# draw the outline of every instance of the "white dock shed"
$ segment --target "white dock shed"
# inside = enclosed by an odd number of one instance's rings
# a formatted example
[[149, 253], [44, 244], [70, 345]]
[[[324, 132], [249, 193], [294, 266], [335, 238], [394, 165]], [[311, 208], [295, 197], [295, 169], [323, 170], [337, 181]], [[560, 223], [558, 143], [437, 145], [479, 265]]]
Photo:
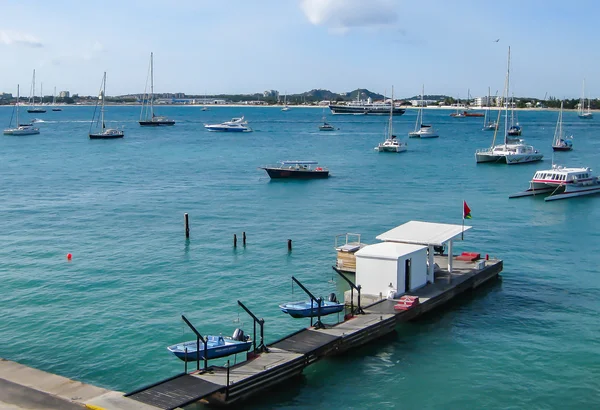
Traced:
[[356, 261], [356, 284], [361, 286], [363, 294], [380, 295], [387, 297], [392, 290], [395, 296], [422, 287], [427, 283], [427, 246], [403, 243], [383, 242], [364, 247], [355, 253]]

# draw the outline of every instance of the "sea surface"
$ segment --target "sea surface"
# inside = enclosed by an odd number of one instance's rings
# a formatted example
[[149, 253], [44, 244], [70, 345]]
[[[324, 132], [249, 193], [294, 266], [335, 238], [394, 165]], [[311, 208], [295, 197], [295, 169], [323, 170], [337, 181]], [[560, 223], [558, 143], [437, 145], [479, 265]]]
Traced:
[[[139, 107], [107, 107], [107, 125], [125, 128], [124, 140], [90, 141], [87, 135], [94, 107], [65, 107], [63, 111], [28, 115], [43, 119], [40, 136], [0, 136], [0, 283], [0, 357], [105, 388], [126, 392], [184, 371], [182, 362], [166, 351], [166, 346], [195, 337], [180, 318], [183, 313], [202, 334], [230, 334], [239, 326], [252, 333], [252, 320], [236, 305], [239, 299], [264, 321], [267, 344], [310, 323], [289, 317], [280, 312], [277, 304], [306, 298], [290, 277], [294, 276], [317, 295], [341, 294], [345, 288], [330, 267], [335, 263], [334, 236], [346, 232], [361, 233], [363, 242], [374, 243], [376, 235], [410, 220], [461, 224], [463, 199], [472, 210], [471, 229], [454, 252], [475, 251], [505, 260], [501, 280], [418, 321], [398, 326], [396, 334], [339, 357], [327, 359], [306, 369], [304, 375], [244, 404], [252, 409], [346, 408], [350, 409], [565, 408], [600, 408], [600, 195], [545, 203], [541, 198], [508, 199], [508, 195], [526, 189], [534, 171], [552, 166], [551, 144], [558, 111], [519, 111], [524, 139], [545, 154], [544, 162], [511, 166], [475, 163], [474, 150], [490, 146], [493, 132], [481, 132], [483, 118], [451, 118], [448, 110], [426, 110], [424, 120], [437, 128], [442, 138], [428, 140], [408, 139], [409, 151], [401, 154], [378, 153], [372, 149], [384, 139], [387, 117], [325, 115], [339, 131], [318, 132], [323, 110], [312, 108], [214, 107], [204, 112], [198, 107], [158, 107], [157, 111], [178, 121], [174, 127], [144, 128], [138, 126]], [[554, 163], [600, 169], [600, 118], [580, 120], [573, 111], [564, 113], [565, 129], [574, 135], [574, 151], [554, 154]], [[270, 181], [260, 166], [283, 160], [315, 160], [331, 169], [330, 179], [307, 181]], [[202, 124], [224, 121], [243, 114], [255, 132], [240, 134], [206, 132]], [[394, 118], [394, 131], [402, 140], [413, 127], [417, 111]], [[184, 239], [183, 213], [190, 213], [191, 239]], [[1, 107], [0, 124], [8, 125], [12, 108]], [[241, 245], [242, 231], [247, 233], [247, 247]], [[287, 239], [293, 239], [293, 251], [288, 254]], [[233, 234], [238, 236], [238, 248], [233, 248]]]

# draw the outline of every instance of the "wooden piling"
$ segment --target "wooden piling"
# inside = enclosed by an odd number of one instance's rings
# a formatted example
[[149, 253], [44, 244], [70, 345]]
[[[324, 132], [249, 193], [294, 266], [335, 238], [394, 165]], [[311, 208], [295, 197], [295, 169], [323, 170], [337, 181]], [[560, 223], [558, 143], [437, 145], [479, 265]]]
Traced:
[[292, 240], [290, 239], [288, 239], [287, 246], [288, 248], [288, 252], [291, 252], [292, 250]]
[[235, 233], [233, 236], [233, 246], [234, 248], [237, 247], [237, 236]]
[[246, 234], [244, 230], [242, 238], [243, 242], [243, 245], [245, 248], [246, 244]]
[[184, 219], [185, 235], [188, 240], [190, 236], [189, 222], [189, 218], [188, 213], [184, 213]]

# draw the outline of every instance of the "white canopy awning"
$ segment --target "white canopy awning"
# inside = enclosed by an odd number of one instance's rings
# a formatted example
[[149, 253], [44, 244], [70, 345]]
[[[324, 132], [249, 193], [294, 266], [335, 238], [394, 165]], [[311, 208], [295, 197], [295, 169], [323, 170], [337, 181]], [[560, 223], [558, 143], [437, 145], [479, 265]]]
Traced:
[[453, 224], [447, 224], [416, 221], [410, 221], [406, 223], [381, 234], [375, 238], [383, 241], [405, 243], [429, 246], [441, 246], [445, 243], [461, 235], [461, 233], [472, 228], [471, 226], [465, 226]]

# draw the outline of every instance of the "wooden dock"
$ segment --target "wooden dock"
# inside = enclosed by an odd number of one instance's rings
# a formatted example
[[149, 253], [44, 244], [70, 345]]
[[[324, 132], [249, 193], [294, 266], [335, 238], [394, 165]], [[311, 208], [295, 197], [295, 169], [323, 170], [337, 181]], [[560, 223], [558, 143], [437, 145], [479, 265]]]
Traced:
[[[407, 310], [399, 311], [394, 309], [395, 300], [381, 299], [377, 296], [361, 295], [365, 314], [360, 314], [335, 325], [319, 329], [310, 328], [302, 329], [267, 346], [268, 352], [248, 355], [248, 360], [228, 368], [213, 366], [204, 371], [195, 371], [188, 374], [182, 374], [139, 389], [124, 396], [158, 408], [173, 409], [201, 400], [223, 404], [232, 404], [243, 400], [302, 372], [304, 368], [321, 359], [365, 344], [393, 331], [398, 323], [414, 319], [443, 305], [466, 291], [474, 289], [498, 276], [504, 266], [502, 260], [485, 260], [483, 267], [473, 262], [455, 261], [452, 274], [443, 268], [435, 272], [435, 282], [407, 294], [419, 297], [421, 303]], [[443, 263], [443, 256], [436, 256], [436, 262]]]

